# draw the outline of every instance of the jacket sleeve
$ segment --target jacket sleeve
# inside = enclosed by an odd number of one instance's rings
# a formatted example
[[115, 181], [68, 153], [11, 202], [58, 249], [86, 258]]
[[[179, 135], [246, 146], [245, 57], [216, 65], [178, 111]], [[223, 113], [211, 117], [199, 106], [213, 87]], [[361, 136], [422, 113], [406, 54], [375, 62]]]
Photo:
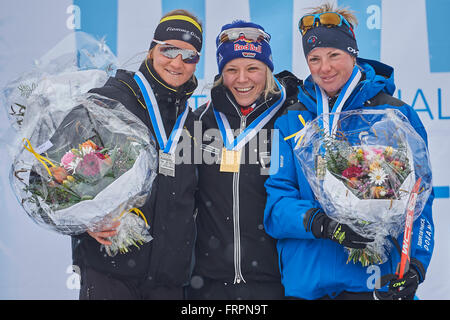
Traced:
[[[276, 121], [274, 128], [278, 133], [278, 140], [274, 140], [272, 147], [271, 172], [273, 172], [266, 181], [265, 185], [267, 193], [267, 199], [264, 217], [264, 223], [266, 232], [273, 237], [277, 239], [295, 238], [296, 239], [315, 239], [311, 232], [306, 232], [303, 222], [303, 218], [305, 214], [309, 209], [321, 206], [315, 201], [308, 183], [302, 173], [293, 152], [292, 145], [293, 139], [286, 141], [284, 138], [301, 129], [301, 125], [293, 130], [289, 130], [287, 122], [288, 118], [285, 114]], [[301, 188], [304, 188], [303, 192], [299, 192]], [[279, 167], [274, 169], [274, 164]]]
[[[432, 205], [434, 198], [434, 193], [432, 190], [431, 193], [420, 216], [415, 220], [413, 226], [411, 244], [411, 266], [415, 268], [419, 273], [421, 283], [425, 278], [425, 274], [431, 259], [434, 247], [434, 224], [432, 214]], [[427, 133], [417, 113], [410, 106], [406, 105], [402, 111], [409, 120], [412, 126], [424, 141], [428, 148]], [[403, 240], [403, 233], [401, 233], [397, 240], [401, 247]]]

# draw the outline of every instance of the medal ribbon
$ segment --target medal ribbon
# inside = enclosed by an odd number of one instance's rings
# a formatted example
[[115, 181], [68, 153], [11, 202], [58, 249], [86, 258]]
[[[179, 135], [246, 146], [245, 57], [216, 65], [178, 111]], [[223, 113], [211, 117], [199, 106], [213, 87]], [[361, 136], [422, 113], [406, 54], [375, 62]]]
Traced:
[[[325, 132], [334, 135], [337, 129], [337, 124], [339, 117], [329, 113], [340, 113], [346, 101], [354, 89], [357, 85], [361, 77], [361, 73], [358, 67], [355, 66], [351, 75], [349, 79], [344, 86], [341, 91], [331, 111], [329, 111], [328, 97], [324, 90], [315, 83], [315, 88], [317, 104], [317, 116], [328, 114], [327, 118], [326, 116], [322, 117], [323, 120], [320, 120], [319, 123], [325, 130]], [[332, 124], [330, 129], [330, 123]]]
[[215, 117], [224, 142], [224, 147], [228, 150], [238, 151], [249, 141], [265, 126], [281, 107], [285, 103], [286, 95], [285, 88], [280, 84], [276, 78], [274, 78], [277, 85], [280, 90], [281, 94], [280, 98], [269, 108], [265, 111], [258, 117], [247, 127], [234, 139], [233, 132], [227, 119], [225, 115], [218, 111], [214, 110]]
[[150, 117], [160, 149], [167, 153], [172, 154], [175, 150], [182, 132], [182, 129], [186, 120], [189, 110], [187, 102], [183, 113], [178, 117], [170, 135], [168, 140], [167, 138], [156, 98], [148, 82], [142, 73], [138, 71], [135, 74], [134, 79], [138, 85], [143, 95]]

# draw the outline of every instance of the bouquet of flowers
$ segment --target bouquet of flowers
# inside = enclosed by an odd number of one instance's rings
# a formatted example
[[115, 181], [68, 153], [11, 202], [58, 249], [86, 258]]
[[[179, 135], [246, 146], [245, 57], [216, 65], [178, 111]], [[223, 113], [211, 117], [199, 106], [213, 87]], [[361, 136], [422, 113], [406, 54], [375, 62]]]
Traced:
[[[303, 170], [317, 199], [327, 215], [341, 223], [346, 224], [363, 237], [374, 239], [365, 249], [355, 249], [347, 248], [349, 255], [348, 261], [359, 262], [364, 266], [386, 262], [388, 254], [392, 247], [388, 237], [397, 238], [403, 230], [409, 196], [418, 177], [422, 177], [422, 182], [416, 205], [414, 219], [420, 215], [431, 191], [431, 169], [427, 147], [423, 140], [412, 127], [406, 117], [398, 111], [391, 109], [386, 110], [360, 110], [329, 114], [323, 114], [307, 124], [298, 135], [299, 144], [295, 150], [296, 157], [301, 164]], [[338, 118], [336, 127], [330, 132], [324, 129], [323, 122], [329, 120], [330, 115]]]
[[73, 108], [62, 107], [56, 118], [49, 110], [42, 113], [34, 125], [23, 131], [27, 138], [19, 145], [11, 170], [10, 180], [18, 200], [30, 217], [37, 223], [63, 234], [76, 235], [88, 230], [99, 231], [110, 225], [117, 219], [121, 220], [118, 237], [112, 239], [113, 245], [106, 251], [111, 255], [128, 251], [127, 247], [150, 241], [149, 227], [144, 215], [135, 208], [143, 206], [150, 192], [157, 165], [155, 144], [148, 129], [141, 121], [118, 102], [95, 94], [88, 94]]

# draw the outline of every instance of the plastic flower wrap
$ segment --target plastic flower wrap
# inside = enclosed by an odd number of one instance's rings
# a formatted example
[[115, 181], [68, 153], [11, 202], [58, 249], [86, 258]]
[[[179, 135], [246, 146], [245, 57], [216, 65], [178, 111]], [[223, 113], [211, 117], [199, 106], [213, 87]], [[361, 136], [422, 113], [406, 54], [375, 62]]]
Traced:
[[[349, 254], [348, 261], [359, 262], [364, 266], [386, 262], [392, 246], [389, 237], [397, 238], [404, 229], [407, 205], [410, 194], [417, 179], [422, 178], [414, 214], [414, 220], [421, 214], [432, 188], [431, 169], [428, 151], [425, 143], [402, 113], [394, 109], [380, 110], [366, 110], [360, 110], [329, 114], [323, 114], [307, 124], [296, 136], [297, 144], [295, 150], [295, 154], [316, 197], [327, 215], [338, 222], [348, 225], [360, 235], [374, 240], [364, 249], [347, 249]], [[331, 132], [326, 129], [329, 122], [337, 117], [335, 126]]]
[[[57, 112], [43, 112], [35, 123], [24, 131], [23, 143], [18, 144], [11, 171], [10, 182], [20, 203], [30, 217], [37, 223], [63, 234], [76, 235], [88, 230], [99, 231], [109, 226], [116, 220], [121, 219], [121, 233], [106, 252], [112, 255], [121, 252], [126, 252], [128, 246], [150, 241], [151, 237], [148, 232], [149, 226], [143, 215], [135, 208], [143, 206], [150, 192], [157, 165], [155, 144], [147, 127], [120, 103], [95, 94], [88, 94], [75, 106], [68, 110], [64, 106]], [[129, 210], [137, 212], [138, 214], [129, 213]]]
[[106, 81], [108, 77], [114, 73], [118, 66], [117, 59], [103, 40], [98, 40], [85, 32], [74, 32], [63, 39], [42, 57], [36, 61], [33, 67], [7, 83], [0, 91], [0, 100], [5, 108], [13, 128], [18, 131], [32, 124], [36, 113], [46, 109], [54, 113], [62, 111], [62, 107], [71, 108], [73, 100], [93, 88], [101, 87]]

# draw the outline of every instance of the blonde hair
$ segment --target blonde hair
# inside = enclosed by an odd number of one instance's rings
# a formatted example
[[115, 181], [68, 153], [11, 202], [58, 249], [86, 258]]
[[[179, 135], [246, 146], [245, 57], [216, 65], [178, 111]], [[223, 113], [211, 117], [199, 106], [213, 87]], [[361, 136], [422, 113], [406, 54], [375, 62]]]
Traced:
[[[276, 83], [272, 72], [268, 66], [266, 66], [266, 76], [265, 87], [262, 93], [263, 94], [265, 100], [271, 94], [276, 94], [280, 92], [278, 87]], [[218, 86], [223, 85], [223, 75], [221, 74], [219, 78], [214, 82], [213, 87], [214, 88]]]
[[351, 10], [347, 7], [335, 7], [333, 3], [328, 2], [321, 5], [320, 6], [307, 8], [309, 10], [311, 10], [306, 14], [317, 14], [325, 12], [335, 12], [341, 14], [355, 29], [358, 24], [358, 21], [355, 15], [355, 11]]

